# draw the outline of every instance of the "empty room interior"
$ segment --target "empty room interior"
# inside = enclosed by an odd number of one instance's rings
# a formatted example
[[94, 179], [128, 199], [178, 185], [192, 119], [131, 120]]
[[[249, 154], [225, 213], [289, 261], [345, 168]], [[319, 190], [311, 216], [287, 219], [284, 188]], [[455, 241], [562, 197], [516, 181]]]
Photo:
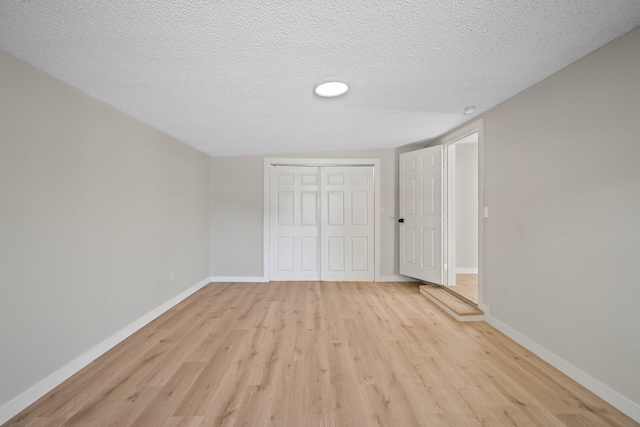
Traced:
[[59, 1], [0, 1], [0, 425], [13, 427], [104, 426], [636, 426], [640, 418], [640, 275], [634, 268], [640, 257], [640, 3], [634, 0], [505, 2], [367, 1]]

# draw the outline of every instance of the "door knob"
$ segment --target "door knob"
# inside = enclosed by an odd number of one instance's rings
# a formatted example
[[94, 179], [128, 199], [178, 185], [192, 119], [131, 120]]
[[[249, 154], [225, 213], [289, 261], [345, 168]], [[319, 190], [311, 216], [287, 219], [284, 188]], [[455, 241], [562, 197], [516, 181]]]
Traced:
[[400, 223], [404, 223], [404, 218], [401, 218], [397, 221]]

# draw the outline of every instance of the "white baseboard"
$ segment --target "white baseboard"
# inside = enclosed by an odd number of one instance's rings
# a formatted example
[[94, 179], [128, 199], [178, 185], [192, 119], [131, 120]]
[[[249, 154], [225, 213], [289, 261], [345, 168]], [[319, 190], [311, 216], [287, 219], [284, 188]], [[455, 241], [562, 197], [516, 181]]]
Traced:
[[109, 350], [165, 312], [209, 283], [211, 278], [206, 278], [162, 304], [136, 320], [127, 326], [62, 367], [0, 407], [0, 424], [3, 424], [80, 370]]
[[457, 267], [456, 270], [456, 274], [478, 274], [478, 268], [471, 268]]
[[378, 278], [377, 282], [419, 282], [419, 280], [418, 279], [414, 279], [406, 276], [398, 275], [382, 275]]
[[490, 316], [490, 308], [488, 305], [481, 302], [478, 303], [478, 308], [485, 313], [485, 316]]
[[[261, 276], [213, 276], [210, 278], [211, 282], [219, 282], [242, 283], [260, 283], [269, 282], [268, 278]], [[377, 282], [413, 282], [419, 280], [408, 277], [400, 275], [383, 275], [378, 278]]]
[[259, 283], [270, 282], [267, 278], [263, 276], [213, 276], [210, 278], [211, 282], [228, 282], [232, 283], [236, 282], [247, 283]]
[[542, 359], [592, 392], [637, 422], [640, 422], [640, 404], [634, 402], [588, 374], [569, 362], [519, 332], [492, 316], [485, 313], [485, 321], [498, 330]]
[[[213, 282], [248, 283], [260, 283], [269, 282], [268, 278], [261, 276], [213, 276], [209, 279]], [[378, 278], [377, 282], [413, 282], [419, 280], [408, 277], [400, 275], [383, 275]]]

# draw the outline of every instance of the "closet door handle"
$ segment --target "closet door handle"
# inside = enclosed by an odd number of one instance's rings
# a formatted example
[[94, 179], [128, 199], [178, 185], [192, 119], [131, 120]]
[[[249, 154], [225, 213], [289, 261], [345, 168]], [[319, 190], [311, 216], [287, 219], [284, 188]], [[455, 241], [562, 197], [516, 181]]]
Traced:
[[404, 223], [404, 218], [401, 218], [397, 221], [400, 223]]

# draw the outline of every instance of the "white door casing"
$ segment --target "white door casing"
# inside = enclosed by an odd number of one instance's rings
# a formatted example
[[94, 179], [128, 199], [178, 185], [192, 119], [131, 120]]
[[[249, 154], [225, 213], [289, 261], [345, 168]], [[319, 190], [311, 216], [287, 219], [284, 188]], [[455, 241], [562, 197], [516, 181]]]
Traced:
[[444, 168], [443, 175], [443, 209], [445, 212], [445, 222], [443, 226], [443, 252], [447, 266], [443, 279], [443, 285], [448, 286], [456, 286], [456, 267], [457, 263], [456, 256], [456, 208], [455, 210], [456, 167], [455, 144], [443, 145], [443, 164]]
[[321, 180], [321, 216], [321, 280], [340, 281], [338, 280], [363, 281], [374, 280], [374, 188], [373, 184], [374, 174], [373, 167], [322, 167], [320, 172]]
[[486, 313], [491, 310], [484, 302], [484, 230], [486, 218], [483, 218], [482, 214], [484, 205], [484, 124], [483, 119], [479, 119], [470, 123], [447, 135], [440, 140], [441, 145], [445, 147], [449, 144], [460, 140], [474, 133], [478, 133], [478, 307]]
[[443, 211], [442, 146], [435, 146], [401, 154], [399, 169], [399, 213], [401, 222], [399, 226], [400, 230], [399, 248], [400, 262], [400, 274], [412, 277], [435, 284], [443, 284], [443, 228], [444, 216]]

